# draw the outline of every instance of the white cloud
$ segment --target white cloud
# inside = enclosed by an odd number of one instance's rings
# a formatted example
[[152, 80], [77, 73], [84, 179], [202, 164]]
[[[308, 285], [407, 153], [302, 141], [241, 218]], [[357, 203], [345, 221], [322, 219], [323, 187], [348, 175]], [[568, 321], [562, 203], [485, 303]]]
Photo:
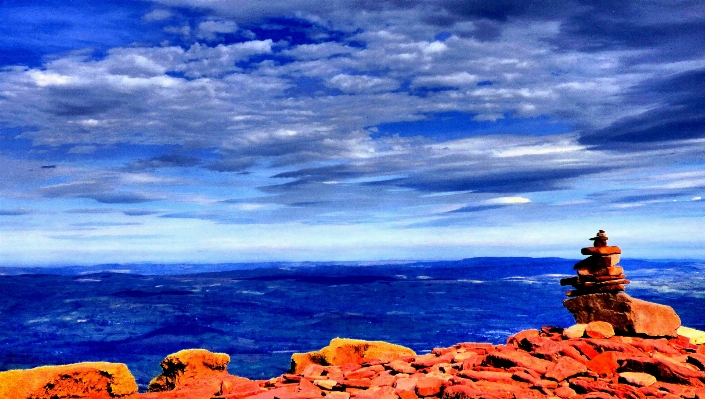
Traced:
[[493, 205], [503, 205], [518, 204], [522, 204], [531, 202], [531, 200], [527, 198], [523, 197], [499, 197], [490, 199], [483, 202], [484, 204]]
[[157, 21], [161, 21], [169, 19], [173, 16], [173, 13], [167, 10], [163, 9], [154, 9], [148, 13], [143, 16], [143, 20], [149, 22]]
[[396, 89], [399, 87], [399, 83], [393, 79], [385, 78], [381, 78], [362, 75], [337, 74], [328, 81], [328, 85], [347, 93], [375, 93], [391, 91]]
[[200, 23], [196, 31], [195, 36], [200, 39], [204, 39], [210, 41], [216, 40], [219, 34], [236, 32], [238, 28], [237, 24], [235, 22], [227, 20], [209, 20]]

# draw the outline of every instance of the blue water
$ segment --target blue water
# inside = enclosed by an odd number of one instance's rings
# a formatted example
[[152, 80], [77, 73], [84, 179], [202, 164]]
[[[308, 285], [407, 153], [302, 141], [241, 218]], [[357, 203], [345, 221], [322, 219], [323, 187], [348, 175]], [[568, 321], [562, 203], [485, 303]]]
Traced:
[[[395, 342], [421, 352], [466, 341], [503, 343], [509, 335], [520, 330], [544, 325], [569, 326], [575, 322], [562, 305], [566, 289], [557, 283], [560, 278], [572, 274], [575, 260], [518, 258], [475, 258], [458, 261], [378, 265], [295, 263], [195, 265], [111, 265], [36, 269], [0, 267], [0, 370], [96, 360], [127, 363], [142, 388], [160, 372], [159, 362], [167, 355], [178, 350], [197, 347], [230, 354], [229, 372], [252, 378], [269, 378], [288, 370], [291, 353], [320, 349], [336, 336]], [[692, 261], [655, 261], [623, 260], [627, 276], [632, 282], [626, 292], [635, 297], [670, 305], [680, 314], [684, 325], [705, 330], [705, 263]]]

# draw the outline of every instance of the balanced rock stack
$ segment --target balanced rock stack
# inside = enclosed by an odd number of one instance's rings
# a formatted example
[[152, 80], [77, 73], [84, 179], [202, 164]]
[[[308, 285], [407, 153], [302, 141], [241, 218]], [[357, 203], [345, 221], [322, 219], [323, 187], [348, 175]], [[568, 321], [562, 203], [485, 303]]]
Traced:
[[563, 304], [573, 315], [577, 323], [584, 324], [599, 321], [610, 323], [618, 335], [628, 336], [671, 337], [678, 336], [677, 330], [681, 325], [681, 320], [674, 310], [669, 306], [633, 298], [623, 292], [629, 281], [625, 279], [623, 268], [619, 264], [621, 249], [616, 246], [607, 246], [607, 237], [604, 230], [600, 230], [594, 239], [594, 246], [581, 249], [582, 254], [590, 256], [574, 265], [578, 276], [561, 279], [561, 285], [572, 285], [576, 289], [566, 293], [571, 298], [564, 300]]
[[594, 241], [594, 246], [581, 249], [582, 255], [590, 255], [589, 257], [577, 263], [574, 268], [577, 270], [577, 276], [561, 279], [561, 285], [571, 285], [576, 289], [567, 292], [567, 296], [574, 297], [588, 294], [608, 292], [620, 292], [625, 290], [625, 285], [629, 284], [629, 280], [627, 280], [622, 267], [618, 265], [620, 259], [621, 249], [616, 246], [607, 246], [607, 242], [608, 238], [604, 230], [599, 230], [596, 236], [590, 239]]

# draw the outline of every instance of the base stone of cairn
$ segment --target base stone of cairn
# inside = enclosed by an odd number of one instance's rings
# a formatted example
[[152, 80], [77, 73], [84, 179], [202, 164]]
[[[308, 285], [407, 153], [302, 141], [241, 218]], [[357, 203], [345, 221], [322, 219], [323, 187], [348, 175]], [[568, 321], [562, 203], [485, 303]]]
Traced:
[[623, 292], [629, 282], [623, 272], [623, 268], [617, 265], [621, 248], [614, 246], [607, 246], [607, 236], [601, 229], [597, 236], [590, 239], [595, 241], [594, 247], [582, 248], [581, 253], [590, 256], [576, 264], [577, 276], [561, 280], [561, 285], [571, 285], [576, 289], [567, 293], [572, 298], [564, 300], [563, 304], [573, 315], [577, 323], [586, 324], [595, 321], [604, 321], [610, 323], [618, 335], [642, 335], [656, 337], [674, 337], [678, 335], [677, 330], [681, 325], [681, 320], [672, 307], [633, 298]]

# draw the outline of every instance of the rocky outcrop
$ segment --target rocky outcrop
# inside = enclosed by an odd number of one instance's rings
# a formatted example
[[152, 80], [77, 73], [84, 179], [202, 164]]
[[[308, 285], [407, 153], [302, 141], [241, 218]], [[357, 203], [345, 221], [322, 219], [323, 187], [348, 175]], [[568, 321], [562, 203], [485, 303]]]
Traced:
[[[520, 332], [508, 338], [506, 346], [486, 343], [460, 343], [448, 348], [435, 348], [429, 354], [415, 355], [409, 349], [386, 343], [351, 340], [337, 340], [317, 353], [337, 365], [310, 363], [303, 368], [268, 380], [254, 381], [227, 374], [227, 355], [200, 350], [182, 351], [169, 356], [162, 363], [165, 373], [154, 379], [153, 386], [167, 389], [141, 394], [135, 394], [136, 386], [125, 366], [100, 363], [40, 368], [53, 369], [52, 373], [37, 373], [46, 377], [38, 380], [29, 377], [39, 369], [0, 373], [0, 399], [66, 399], [70, 398], [103, 399], [111, 398], [132, 399], [416, 399], [424, 398], [455, 399], [572, 398], [579, 399], [618, 398], [622, 399], [667, 398], [705, 399], [705, 345], [695, 345], [684, 335], [669, 339], [614, 336], [607, 338], [589, 338], [586, 333], [591, 330], [609, 331], [604, 322], [570, 329], [548, 327]], [[77, 381], [90, 382], [97, 369], [106, 380], [98, 384], [102, 389], [87, 389]], [[581, 330], [583, 335], [575, 337]]]
[[215, 353], [202, 349], [191, 349], [179, 351], [166, 357], [160, 364], [164, 372], [150, 381], [148, 392], [169, 392], [173, 396], [163, 395], [155, 395], [154, 398], [186, 397], [193, 398], [229, 395], [234, 396], [254, 395], [263, 392], [258, 383], [245, 378], [230, 375], [227, 371], [227, 365], [230, 360], [229, 355], [222, 353]]
[[97, 399], [110, 398], [122, 398], [136, 393], [138, 388], [133, 376], [124, 364], [100, 362], [83, 363], [55, 366], [47, 366], [26, 370], [13, 370], [0, 373], [0, 399], [44, 399], [87, 398]]
[[606, 322], [612, 325], [615, 333], [622, 335], [633, 335], [674, 337], [678, 335], [677, 331], [681, 324], [680, 318], [671, 307], [633, 298], [622, 292], [630, 280], [626, 280], [623, 268], [617, 265], [621, 248], [614, 246], [606, 246], [608, 238], [603, 230], [599, 230], [597, 237], [592, 238], [595, 246], [581, 249], [582, 253], [590, 256], [574, 265], [578, 275], [560, 280], [561, 285], [571, 285], [577, 289], [567, 292], [571, 298], [564, 301], [564, 305], [573, 315], [577, 323]]
[[334, 338], [329, 345], [318, 351], [305, 353], [297, 353], [292, 356], [292, 359], [290, 372], [299, 373], [303, 372], [307, 366], [314, 364], [326, 366], [340, 366], [348, 364], [362, 364], [369, 360], [373, 359], [377, 361], [389, 361], [396, 358], [406, 356], [416, 356], [415, 352], [409, 348], [381, 341], [369, 341], [339, 338]]
[[624, 293], [614, 295], [605, 293], [580, 296], [564, 301], [564, 305], [573, 315], [577, 323], [588, 323], [594, 321], [604, 321], [610, 323], [619, 335], [643, 335], [657, 337], [661, 336], [674, 337], [678, 335], [677, 330], [681, 324], [680, 318], [671, 307], [634, 298]]

